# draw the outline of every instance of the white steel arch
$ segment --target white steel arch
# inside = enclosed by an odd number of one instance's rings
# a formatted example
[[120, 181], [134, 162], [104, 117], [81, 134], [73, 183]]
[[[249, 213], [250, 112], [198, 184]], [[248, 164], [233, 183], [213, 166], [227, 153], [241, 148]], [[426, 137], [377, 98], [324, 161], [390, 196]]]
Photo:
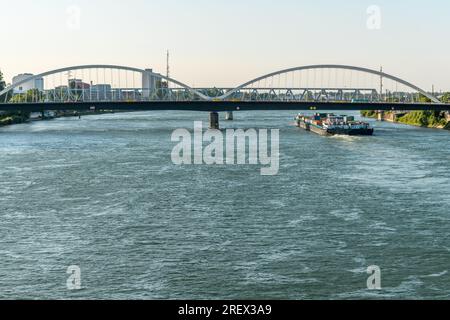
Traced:
[[231, 96], [235, 93], [253, 84], [265, 79], [287, 73], [297, 71], [311, 70], [318, 69], [338, 69], [356, 71], [375, 75], [395, 81], [408, 87], [417, 91], [425, 96], [435, 103], [442, 103], [437, 98], [411, 83], [394, 76], [378, 71], [366, 68], [344, 65], [331, 65], [314, 65], [304, 66], [286, 69], [274, 72], [257, 78], [243, 84], [228, 92], [220, 97], [216, 98], [223, 100]]
[[70, 71], [90, 69], [107, 69], [122, 70], [145, 74], [148, 74], [155, 77], [160, 78], [169, 82], [177, 85], [187, 90], [205, 100], [209, 100], [210, 98], [185, 84], [174, 79], [158, 74], [149, 71], [136, 68], [123, 66], [113, 65], [82, 65], [78, 66], [74, 66], [62, 68], [46, 72], [36, 75], [34, 75], [6, 88], [0, 92], [0, 97], [7, 93], [16, 88], [30, 81], [51, 75], [56, 74], [62, 73]]

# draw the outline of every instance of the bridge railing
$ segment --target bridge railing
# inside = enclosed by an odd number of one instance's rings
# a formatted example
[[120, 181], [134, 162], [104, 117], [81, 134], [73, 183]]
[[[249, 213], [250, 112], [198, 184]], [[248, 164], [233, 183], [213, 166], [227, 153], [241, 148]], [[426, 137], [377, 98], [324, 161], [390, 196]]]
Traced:
[[173, 89], [169, 88], [163, 88], [148, 90], [144, 89], [122, 88], [116, 88], [109, 90], [75, 89], [66, 89], [39, 90], [35, 90], [25, 93], [19, 93], [11, 94], [6, 101], [4, 99], [2, 103], [59, 103], [82, 102], [129, 102], [152, 101], [197, 101], [202, 99], [186, 89], [180, 88]]
[[[420, 102], [422, 97], [419, 93], [413, 92], [387, 92], [381, 95], [375, 88], [243, 88], [233, 92], [223, 100], [227, 101], [270, 102], [276, 101], [291, 102], [338, 102], [347, 103], [356, 102], [377, 103], [381, 102], [398, 103], [411, 103]], [[223, 89], [222, 92], [229, 92], [231, 89]]]

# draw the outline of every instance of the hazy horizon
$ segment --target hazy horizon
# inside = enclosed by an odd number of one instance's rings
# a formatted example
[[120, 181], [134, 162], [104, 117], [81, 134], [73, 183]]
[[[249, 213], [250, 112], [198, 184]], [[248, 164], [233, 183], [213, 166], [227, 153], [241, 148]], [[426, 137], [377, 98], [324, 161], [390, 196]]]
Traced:
[[[171, 52], [171, 77], [192, 86], [235, 86], [255, 77], [284, 68], [314, 64], [345, 64], [378, 69], [382, 65], [386, 72], [410, 81], [426, 90], [450, 90], [448, 53], [450, 49], [446, 31], [450, 29], [448, 14], [450, 3], [442, 0], [433, 0], [428, 2], [399, 0], [395, 1], [380, 0], [376, 2], [351, 0], [342, 2], [324, 0], [312, 1], [285, 0], [280, 2], [222, 0], [211, 2], [200, 0], [193, 2], [170, 0], [165, 2], [132, 0], [125, 3], [102, 0], [55, 1], [50, 0], [13, 2], [0, 0], [0, 4], [5, 10], [0, 11], [0, 26], [3, 32], [0, 68], [9, 84], [13, 76], [22, 73], [39, 73], [67, 66], [87, 64], [112, 64], [153, 69], [164, 74], [166, 66], [166, 49]], [[376, 15], [370, 8], [376, 5], [380, 10], [379, 26], [370, 29], [366, 23]]]

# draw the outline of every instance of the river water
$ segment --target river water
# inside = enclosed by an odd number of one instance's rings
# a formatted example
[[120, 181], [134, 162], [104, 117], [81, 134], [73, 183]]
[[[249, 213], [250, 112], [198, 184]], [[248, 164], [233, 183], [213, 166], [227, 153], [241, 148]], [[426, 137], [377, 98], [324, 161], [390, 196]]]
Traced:
[[[0, 128], [0, 298], [13, 299], [281, 299], [450, 299], [450, 132], [373, 121], [377, 134], [373, 137], [322, 137], [293, 127], [294, 112], [236, 112], [234, 122], [221, 122], [223, 128], [280, 128], [280, 173], [276, 176], [261, 176], [259, 166], [175, 166], [171, 160], [171, 151], [175, 144], [169, 140], [174, 129], [182, 127], [192, 129], [195, 121], [208, 119], [204, 113], [149, 112], [69, 118]], [[382, 291], [367, 290], [367, 268], [373, 265], [381, 267]], [[67, 288], [67, 268], [74, 265], [80, 267], [82, 289], [73, 291]]]

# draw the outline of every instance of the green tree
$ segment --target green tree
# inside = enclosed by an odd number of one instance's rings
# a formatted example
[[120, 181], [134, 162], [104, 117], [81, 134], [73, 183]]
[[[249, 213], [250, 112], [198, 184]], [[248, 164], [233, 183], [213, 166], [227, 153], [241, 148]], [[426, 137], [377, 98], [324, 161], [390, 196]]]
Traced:
[[[0, 91], [4, 90], [6, 87], [6, 82], [4, 80], [3, 74], [0, 69]], [[0, 97], [0, 102], [2, 102], [6, 99], [7, 102], [10, 98], [12, 94], [11, 93], [7, 93], [5, 98], [5, 95], [1, 96]]]
[[374, 118], [378, 115], [377, 114], [375, 111], [371, 110], [363, 110], [362, 109], [361, 114], [364, 117], [370, 118]]
[[222, 95], [223, 93], [220, 89], [216, 88], [211, 88], [213, 89], [209, 89], [206, 91], [206, 95], [212, 98], [214, 98]]
[[0, 69], [0, 91], [4, 90], [6, 86], [6, 84], [3, 78], [3, 74]]
[[30, 89], [32, 90], [28, 90], [26, 93], [18, 94], [14, 95], [10, 100], [10, 102], [15, 103], [26, 103], [37, 102], [42, 101], [44, 97], [42, 92], [41, 92], [37, 89]]
[[431, 103], [431, 99], [422, 94], [420, 94], [419, 98], [419, 102], [422, 103]]
[[443, 103], [450, 103], [450, 92], [448, 92], [444, 94], [441, 100], [442, 100]]
[[168, 88], [168, 82], [166, 81], [161, 80], [157, 80], [156, 83], [156, 87], [157, 89]]
[[427, 127], [435, 127], [439, 126], [443, 127], [447, 125], [447, 122], [445, 118], [445, 113], [440, 111], [413, 111], [403, 116], [398, 119], [399, 122], [407, 124], [412, 125]]

